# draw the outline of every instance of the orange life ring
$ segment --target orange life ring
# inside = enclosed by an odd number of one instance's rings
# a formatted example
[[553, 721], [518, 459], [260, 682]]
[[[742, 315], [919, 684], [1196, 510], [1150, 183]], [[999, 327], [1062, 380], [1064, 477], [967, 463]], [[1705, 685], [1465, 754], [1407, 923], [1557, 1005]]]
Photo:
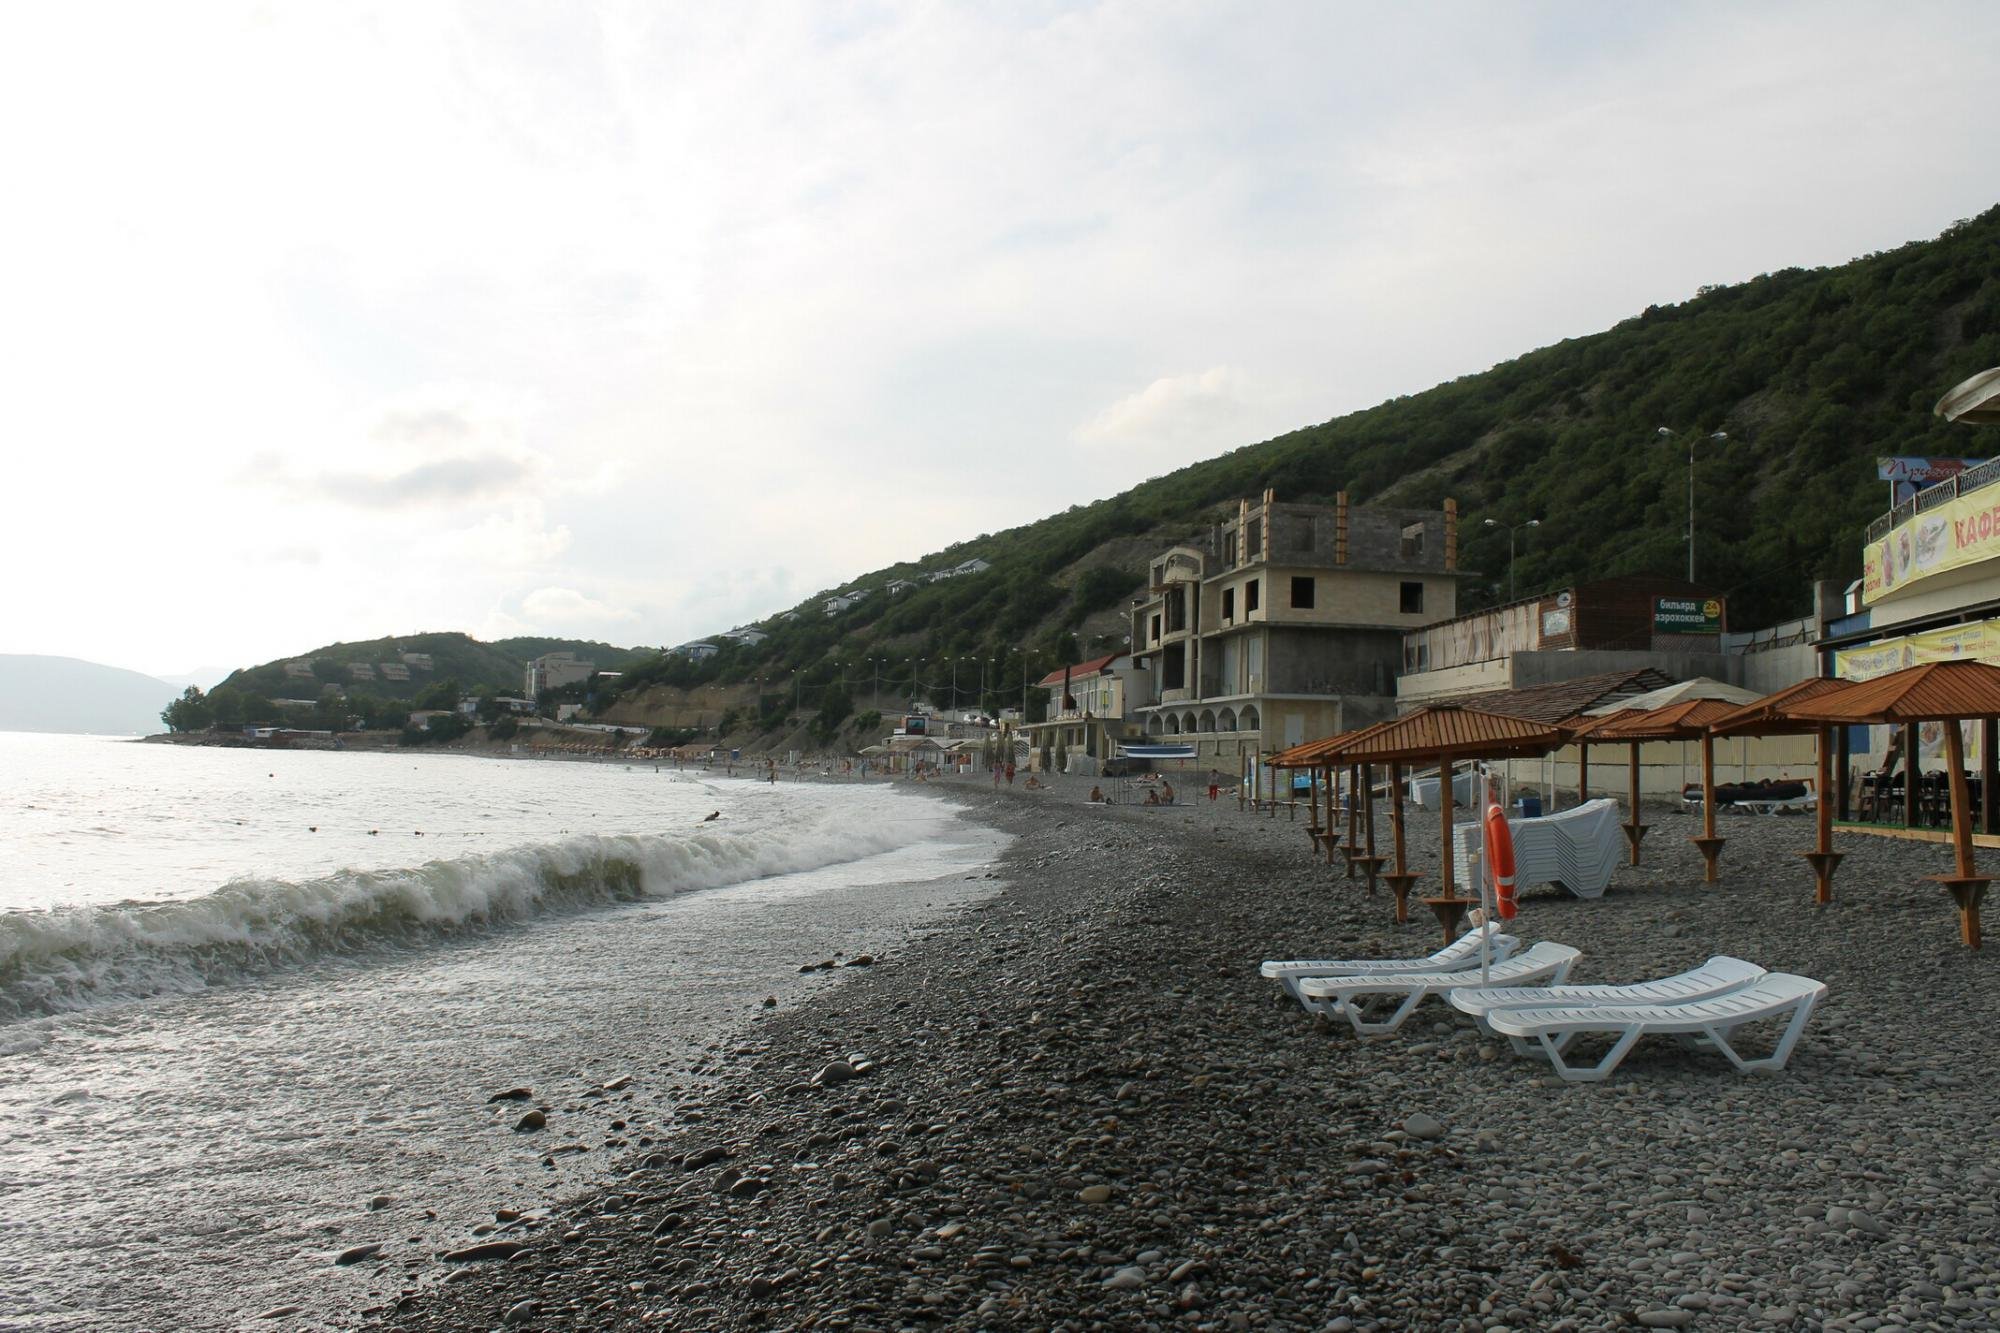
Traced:
[[1484, 818], [1485, 865], [1489, 879], [1494, 887], [1499, 919], [1506, 921], [1512, 920], [1517, 916], [1516, 895], [1516, 866], [1510, 830], [1502, 808], [1497, 802], [1489, 799]]

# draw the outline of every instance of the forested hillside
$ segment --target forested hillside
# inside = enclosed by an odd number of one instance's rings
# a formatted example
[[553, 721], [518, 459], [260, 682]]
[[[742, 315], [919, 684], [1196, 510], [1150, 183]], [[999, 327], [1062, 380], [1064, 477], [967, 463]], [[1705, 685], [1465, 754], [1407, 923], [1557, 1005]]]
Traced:
[[[551, 652], [570, 651], [610, 672], [656, 656], [652, 650], [625, 648], [598, 642], [526, 636], [485, 643], [458, 632], [438, 632], [332, 644], [302, 654], [234, 672], [206, 696], [218, 720], [248, 723], [300, 719], [271, 705], [276, 699], [318, 699], [329, 686], [339, 686], [346, 696], [345, 712], [371, 718], [378, 702], [384, 715], [400, 718], [414, 701], [450, 700], [437, 706], [454, 706], [459, 695], [518, 695], [522, 689], [525, 662]], [[288, 675], [287, 664], [302, 664], [312, 675]], [[358, 679], [353, 664], [366, 664], [370, 672]]]
[[[1932, 416], [1933, 402], [1960, 378], [2000, 362], [2000, 208], [1938, 236], [1826, 270], [1785, 270], [1650, 309], [1604, 332], [1563, 342], [1430, 390], [1265, 441], [1139, 484], [1127, 492], [844, 584], [875, 589], [860, 605], [829, 619], [814, 597], [757, 649], [734, 646], [706, 664], [661, 661], [626, 678], [685, 685], [799, 671], [837, 709], [848, 686], [898, 674], [943, 701], [948, 660], [957, 660], [961, 701], [987, 676], [989, 705], [1018, 695], [1020, 679], [1080, 648], [1069, 635], [1089, 614], [1115, 606], [1139, 587], [1143, 552], [1203, 526], [1205, 510], [1271, 487], [1286, 501], [1325, 500], [1345, 488], [1355, 501], [1430, 506], [1454, 495], [1464, 517], [1463, 567], [1487, 574], [1465, 588], [1464, 605], [1487, 604], [1504, 588], [1507, 536], [1481, 522], [1543, 520], [1522, 542], [1516, 572], [1521, 594], [1586, 577], [1641, 571], [1684, 572], [1689, 436], [1696, 439], [1697, 576], [1730, 592], [1732, 623], [1749, 628], [1805, 612], [1812, 580], [1857, 576], [1863, 528], [1885, 505], [1873, 460], [1880, 454], [1984, 455], [2000, 443]], [[993, 568], [888, 597], [883, 584], [978, 555]]]

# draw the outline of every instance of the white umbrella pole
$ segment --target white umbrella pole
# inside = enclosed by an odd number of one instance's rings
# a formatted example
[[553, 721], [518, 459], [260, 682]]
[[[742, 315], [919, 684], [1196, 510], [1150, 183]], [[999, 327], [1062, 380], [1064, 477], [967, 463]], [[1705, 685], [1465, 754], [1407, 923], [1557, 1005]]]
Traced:
[[[1483, 919], [1480, 926], [1481, 980], [1482, 988], [1490, 984], [1491, 945], [1492, 925], [1495, 904], [1491, 894], [1489, 863], [1479, 867], [1480, 899]], [[1482, 857], [1484, 862], [1486, 808], [1494, 799], [1490, 768], [1482, 763], [1479, 767], [1481, 778], [1480, 790], [1485, 799], [1476, 807]]]

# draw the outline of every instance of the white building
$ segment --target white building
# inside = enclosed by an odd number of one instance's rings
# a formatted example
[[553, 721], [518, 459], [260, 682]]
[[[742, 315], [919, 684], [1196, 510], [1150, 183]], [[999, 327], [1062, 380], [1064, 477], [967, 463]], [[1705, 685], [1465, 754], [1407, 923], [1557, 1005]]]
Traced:
[[704, 641], [694, 641], [678, 646], [672, 650], [672, 654], [686, 657], [692, 661], [698, 662], [714, 657], [719, 650], [715, 643]]
[[595, 663], [580, 659], [572, 652], [564, 651], [544, 655], [526, 664], [524, 684], [524, 693], [533, 700], [545, 691], [588, 681], [596, 672]]

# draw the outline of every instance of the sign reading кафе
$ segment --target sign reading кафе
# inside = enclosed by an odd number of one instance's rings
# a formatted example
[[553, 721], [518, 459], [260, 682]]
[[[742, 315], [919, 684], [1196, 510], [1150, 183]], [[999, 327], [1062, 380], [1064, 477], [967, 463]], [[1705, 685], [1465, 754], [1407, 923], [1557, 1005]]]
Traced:
[[1674, 598], [1660, 597], [1654, 599], [1653, 625], [1655, 634], [1720, 634], [1723, 627], [1723, 602], [1717, 598]]

